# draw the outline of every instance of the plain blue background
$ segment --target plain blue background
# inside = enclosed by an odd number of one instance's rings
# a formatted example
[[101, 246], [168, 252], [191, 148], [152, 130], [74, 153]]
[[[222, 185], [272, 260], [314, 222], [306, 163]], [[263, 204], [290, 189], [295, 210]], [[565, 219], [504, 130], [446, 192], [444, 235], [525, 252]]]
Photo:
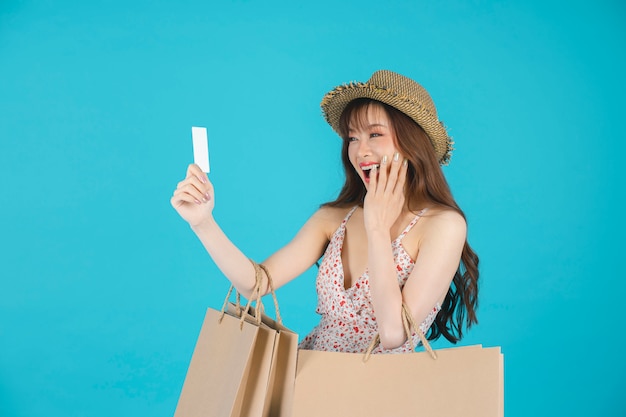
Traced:
[[[457, 145], [446, 175], [469, 221], [470, 241], [481, 258], [480, 322], [461, 344], [501, 345], [506, 359], [506, 416], [626, 416], [623, 302], [623, 189], [626, 8], [622, 1], [351, 1], [87, 1], [0, 0], [0, 416], [172, 416], [206, 306], [220, 306], [228, 286], [191, 231], [169, 205], [169, 198], [191, 159], [191, 125], [208, 126], [217, 217], [225, 231], [249, 256], [260, 260], [288, 241], [319, 204], [335, 197], [341, 185], [340, 142], [321, 117], [318, 101], [332, 87], [353, 80], [366, 81], [375, 69], [391, 69], [420, 81], [430, 92]], [[279, 291], [284, 321], [302, 336], [315, 325], [314, 269]]]

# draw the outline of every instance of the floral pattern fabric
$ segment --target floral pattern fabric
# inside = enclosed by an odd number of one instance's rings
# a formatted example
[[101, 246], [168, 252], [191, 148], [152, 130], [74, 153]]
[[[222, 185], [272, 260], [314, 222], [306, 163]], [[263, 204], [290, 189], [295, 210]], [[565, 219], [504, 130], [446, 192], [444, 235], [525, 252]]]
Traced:
[[[317, 313], [321, 315], [320, 323], [300, 343], [300, 349], [345, 352], [365, 352], [371, 342], [378, 332], [378, 328], [371, 300], [368, 269], [356, 279], [350, 288], [344, 289], [344, 272], [341, 255], [346, 229], [346, 224], [356, 209], [356, 207], [349, 212], [333, 235], [326, 250], [317, 276], [316, 285], [318, 297]], [[400, 235], [391, 243], [397, 271], [398, 285], [402, 290], [414, 266], [414, 262], [401, 245], [402, 239], [418, 221], [424, 212], [423, 209], [409, 224]], [[441, 307], [438, 302], [419, 327], [424, 334], [428, 331]], [[411, 352], [411, 345], [408, 339], [403, 346], [393, 349], [384, 349], [379, 345], [372, 353], [400, 353]], [[415, 347], [419, 342], [419, 337], [414, 332], [412, 338]]]

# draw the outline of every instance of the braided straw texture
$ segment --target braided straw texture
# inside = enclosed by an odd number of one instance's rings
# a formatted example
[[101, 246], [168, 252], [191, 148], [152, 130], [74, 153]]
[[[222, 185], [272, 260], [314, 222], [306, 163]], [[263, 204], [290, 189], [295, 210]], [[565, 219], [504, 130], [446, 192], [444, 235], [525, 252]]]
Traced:
[[351, 101], [358, 98], [370, 98], [387, 104], [406, 114], [425, 130], [431, 141], [440, 164], [447, 165], [450, 159], [453, 148], [453, 142], [447, 133], [445, 126], [438, 118], [434, 103], [427, 91], [418, 83], [406, 77], [388, 70], [381, 70], [375, 72], [366, 83], [358, 82], [352, 82], [337, 87], [325, 95], [322, 100], [321, 106], [325, 119], [338, 134], [340, 117], [347, 104]]

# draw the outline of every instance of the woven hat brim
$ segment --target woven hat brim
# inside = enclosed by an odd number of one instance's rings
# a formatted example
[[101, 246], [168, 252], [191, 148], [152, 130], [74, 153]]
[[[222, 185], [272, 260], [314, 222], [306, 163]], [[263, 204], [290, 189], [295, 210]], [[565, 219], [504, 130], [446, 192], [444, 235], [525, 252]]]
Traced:
[[424, 129], [430, 140], [440, 164], [445, 165], [449, 162], [453, 148], [453, 142], [447, 133], [445, 126], [422, 104], [408, 97], [401, 96], [386, 88], [379, 87], [369, 83], [354, 82], [336, 87], [323, 98], [321, 106], [325, 119], [339, 135], [339, 122], [341, 115], [348, 103], [357, 98], [369, 98], [390, 105], [408, 116]]

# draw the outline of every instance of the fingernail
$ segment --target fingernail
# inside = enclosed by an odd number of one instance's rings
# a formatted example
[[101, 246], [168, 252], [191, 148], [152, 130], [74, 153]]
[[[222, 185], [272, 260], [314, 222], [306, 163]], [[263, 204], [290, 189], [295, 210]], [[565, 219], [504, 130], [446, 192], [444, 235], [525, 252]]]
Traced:
[[207, 182], [207, 180], [205, 176], [201, 176], [200, 178], [201, 182], [206, 184]]
[[207, 200], [207, 202], [209, 198], [210, 200], [210, 196], [208, 190], [205, 194]]
[[381, 163], [384, 164], [387, 162], [387, 157], [385, 154], [382, 159]]
[[393, 161], [396, 162], [399, 160], [399, 154], [397, 151], [394, 155]]
[[195, 199], [196, 204], [200, 205], [201, 203], [199, 200]]
[[408, 164], [408, 160], [406, 159], [404, 159], [403, 164], [403, 166], [407, 166]]

